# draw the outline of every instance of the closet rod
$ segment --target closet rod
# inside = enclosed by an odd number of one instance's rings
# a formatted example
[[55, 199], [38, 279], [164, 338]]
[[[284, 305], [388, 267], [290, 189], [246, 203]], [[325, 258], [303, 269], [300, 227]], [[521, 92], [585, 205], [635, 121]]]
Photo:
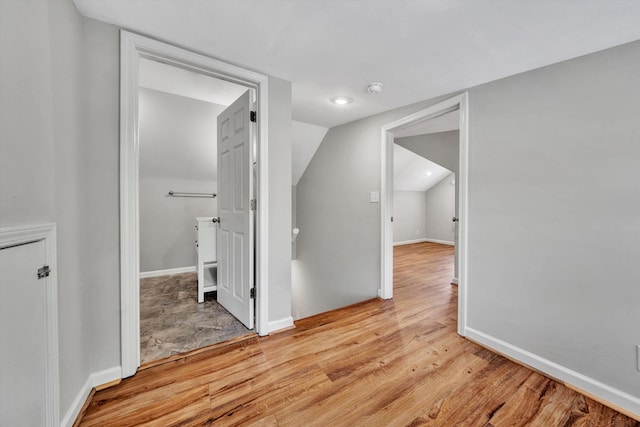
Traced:
[[214, 198], [216, 197], [216, 193], [197, 193], [183, 192], [179, 192], [169, 191], [169, 195], [173, 197], [185, 197], [206, 198]]

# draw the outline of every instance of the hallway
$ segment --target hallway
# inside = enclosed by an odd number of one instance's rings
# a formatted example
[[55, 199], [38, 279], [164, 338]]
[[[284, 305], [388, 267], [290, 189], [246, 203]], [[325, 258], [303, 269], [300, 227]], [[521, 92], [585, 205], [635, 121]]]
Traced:
[[402, 426], [410, 425], [465, 426], [563, 426], [567, 425], [630, 426], [636, 422], [543, 376], [493, 353], [457, 335], [456, 331], [457, 289], [450, 284], [453, 271], [453, 247], [432, 243], [421, 243], [395, 247], [395, 298], [387, 301], [375, 299], [298, 321], [295, 328], [264, 338], [254, 337], [224, 345], [211, 346], [210, 350], [139, 371], [136, 376], [95, 394], [80, 425], [85, 426], [253, 425], [268, 426]]

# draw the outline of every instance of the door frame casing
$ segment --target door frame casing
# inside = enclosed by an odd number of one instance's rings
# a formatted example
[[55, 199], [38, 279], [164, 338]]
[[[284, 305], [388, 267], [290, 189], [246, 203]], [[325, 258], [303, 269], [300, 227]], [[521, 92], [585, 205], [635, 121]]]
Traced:
[[458, 318], [457, 332], [462, 336], [466, 336], [467, 302], [468, 287], [467, 266], [468, 206], [468, 161], [469, 139], [469, 121], [468, 92], [460, 94], [414, 113], [382, 126], [381, 131], [381, 177], [381, 282], [379, 290], [379, 296], [384, 299], [391, 299], [393, 295], [393, 225], [392, 221], [393, 211], [393, 146], [394, 140], [393, 131], [399, 128], [415, 122], [427, 120], [453, 110], [459, 110], [459, 172], [456, 178], [459, 184], [458, 209]]
[[57, 262], [56, 225], [51, 223], [41, 225], [0, 228], [0, 249], [11, 246], [43, 241], [45, 250], [45, 265], [49, 265], [51, 272], [48, 277], [44, 278], [46, 298], [45, 304], [46, 338], [45, 375], [45, 388], [44, 392], [45, 402], [45, 417], [46, 426], [58, 426], [60, 421], [59, 414], [60, 400], [59, 371], [58, 308]]
[[257, 181], [255, 197], [259, 200], [256, 216], [255, 246], [256, 296], [256, 331], [260, 336], [268, 334], [268, 210], [268, 82], [267, 76], [125, 30], [120, 31], [121, 62], [120, 105], [120, 261], [121, 323], [121, 365], [123, 378], [134, 375], [140, 365], [139, 262], [139, 151], [138, 97], [139, 59], [142, 57], [189, 69], [239, 84], [257, 90]]

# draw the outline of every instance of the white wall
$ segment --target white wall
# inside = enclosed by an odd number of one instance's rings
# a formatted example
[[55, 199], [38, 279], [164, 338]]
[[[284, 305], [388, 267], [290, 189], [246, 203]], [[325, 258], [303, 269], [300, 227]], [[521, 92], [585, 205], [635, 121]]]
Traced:
[[148, 89], [141, 88], [139, 92], [140, 186], [139, 190], [140, 216], [140, 272], [195, 266], [196, 262], [194, 218], [198, 216], [217, 216], [217, 199], [172, 197], [168, 196], [168, 191], [212, 193], [217, 192], [217, 115], [227, 107], [220, 105]]
[[[425, 193], [424, 201], [426, 210], [425, 215], [425, 238], [445, 242], [454, 243], [455, 239], [455, 223], [451, 220], [455, 214], [456, 201], [455, 198], [455, 185], [451, 183], [455, 181], [455, 174], [451, 173], [444, 178], [437, 184], [431, 188]], [[396, 207], [394, 197], [394, 215]]]
[[393, 191], [393, 199], [394, 209], [393, 216], [393, 231], [394, 243], [410, 242], [411, 241], [424, 239], [426, 236], [427, 213], [426, 196], [427, 192], [419, 191]]

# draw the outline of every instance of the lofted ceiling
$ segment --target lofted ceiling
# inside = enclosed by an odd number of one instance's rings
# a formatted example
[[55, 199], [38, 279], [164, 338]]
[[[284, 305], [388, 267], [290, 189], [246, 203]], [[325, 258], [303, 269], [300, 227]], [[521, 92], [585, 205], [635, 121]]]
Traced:
[[394, 173], [393, 180], [393, 185], [394, 191], [427, 191], [436, 184], [451, 173], [451, 171], [399, 145], [394, 144], [393, 163], [394, 161], [393, 169]]
[[[640, 1], [628, 0], [270, 0], [73, 0], [83, 15], [106, 22], [260, 72], [291, 81], [293, 93], [293, 119], [325, 127], [331, 127], [391, 109], [632, 41], [640, 39]], [[373, 80], [385, 83], [381, 94], [371, 95], [366, 92], [366, 85]], [[329, 98], [340, 95], [353, 98], [353, 104], [338, 106], [330, 103]]]

